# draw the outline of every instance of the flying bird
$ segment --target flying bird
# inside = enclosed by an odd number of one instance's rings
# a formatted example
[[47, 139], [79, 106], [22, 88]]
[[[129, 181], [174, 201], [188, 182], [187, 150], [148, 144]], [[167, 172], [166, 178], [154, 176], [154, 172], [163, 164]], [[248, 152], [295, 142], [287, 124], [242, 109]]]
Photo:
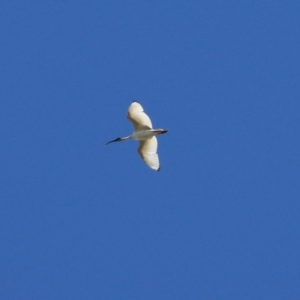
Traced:
[[106, 145], [113, 142], [119, 142], [134, 139], [139, 141], [139, 146], [137, 151], [146, 164], [152, 169], [158, 171], [160, 170], [160, 165], [157, 150], [158, 145], [156, 135], [163, 134], [169, 131], [168, 130], [162, 129], [153, 129], [151, 120], [150, 120], [149, 116], [145, 113], [141, 104], [136, 101], [133, 101], [128, 110], [127, 117], [132, 123], [134, 128], [134, 132], [129, 136], [124, 137], [120, 137], [106, 143]]

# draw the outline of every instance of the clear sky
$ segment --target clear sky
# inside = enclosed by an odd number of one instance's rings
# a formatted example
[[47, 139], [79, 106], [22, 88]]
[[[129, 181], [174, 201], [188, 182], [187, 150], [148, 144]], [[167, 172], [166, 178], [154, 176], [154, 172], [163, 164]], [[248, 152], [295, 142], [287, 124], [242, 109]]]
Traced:
[[[0, 137], [0, 296], [0, 300], [131, 299], [227, 299], [231, 300], [300, 299], [300, 162], [299, 158], [300, 74], [300, 1], [177, 1], [65, 1], [2, 1], [0, 8]], [[132, 100], [138, 100], [152, 119], [154, 126], [169, 129], [168, 133], [159, 137], [160, 172], [155, 172], [146, 166], [136, 152], [137, 142], [133, 141], [104, 145], [109, 140], [132, 133], [132, 126], [125, 116]]]

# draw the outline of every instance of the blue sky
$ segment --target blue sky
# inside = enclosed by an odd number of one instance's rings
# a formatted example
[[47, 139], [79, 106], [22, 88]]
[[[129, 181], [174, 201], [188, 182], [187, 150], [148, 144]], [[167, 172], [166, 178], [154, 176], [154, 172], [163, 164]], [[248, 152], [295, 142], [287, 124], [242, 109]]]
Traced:
[[[1, 43], [0, 50], [0, 129], [1, 138], [0, 157], [0, 235], [1, 239], [0, 256], [0, 298], [4, 300], [21, 299], [236, 299], [300, 299], [300, 217], [299, 158], [300, 66], [300, 1], [133, 1], [5, 1], [0, 6]], [[145, 165], [136, 153], [137, 145], [135, 141], [104, 146], [106, 141], [132, 133], [132, 126], [125, 117], [128, 107], [133, 100], [138, 100], [152, 119], [154, 126], [169, 129], [168, 134], [159, 137], [160, 172], [154, 172]]]

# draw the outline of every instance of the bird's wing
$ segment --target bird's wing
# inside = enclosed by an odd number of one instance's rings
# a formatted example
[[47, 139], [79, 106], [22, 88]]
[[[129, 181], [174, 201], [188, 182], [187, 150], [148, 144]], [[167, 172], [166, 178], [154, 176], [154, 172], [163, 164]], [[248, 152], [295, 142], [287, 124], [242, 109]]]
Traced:
[[128, 110], [127, 118], [132, 122], [135, 130], [136, 131], [144, 129], [152, 129], [152, 123], [149, 117], [144, 111], [142, 106], [137, 102], [133, 102], [130, 106]]
[[139, 143], [138, 152], [146, 164], [151, 168], [157, 171], [159, 171], [160, 167], [159, 160], [157, 152], [157, 145], [158, 147], [157, 139], [154, 135], [152, 138], [144, 140], [140, 140]]

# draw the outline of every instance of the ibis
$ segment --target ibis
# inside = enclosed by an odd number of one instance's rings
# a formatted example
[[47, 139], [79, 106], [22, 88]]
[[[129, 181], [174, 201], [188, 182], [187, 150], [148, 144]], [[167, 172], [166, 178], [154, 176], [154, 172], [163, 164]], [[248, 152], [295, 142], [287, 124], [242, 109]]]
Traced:
[[139, 146], [137, 151], [145, 163], [152, 169], [156, 171], [160, 171], [160, 167], [159, 158], [157, 152], [158, 144], [156, 136], [168, 132], [168, 130], [159, 128], [160, 129], [153, 129], [151, 120], [150, 120], [149, 116], [145, 113], [141, 104], [136, 101], [133, 101], [128, 110], [127, 117], [132, 123], [134, 128], [134, 132], [130, 135], [125, 137], [119, 137], [113, 140], [106, 143], [106, 145], [113, 142], [118, 142], [135, 139], [139, 141]]

